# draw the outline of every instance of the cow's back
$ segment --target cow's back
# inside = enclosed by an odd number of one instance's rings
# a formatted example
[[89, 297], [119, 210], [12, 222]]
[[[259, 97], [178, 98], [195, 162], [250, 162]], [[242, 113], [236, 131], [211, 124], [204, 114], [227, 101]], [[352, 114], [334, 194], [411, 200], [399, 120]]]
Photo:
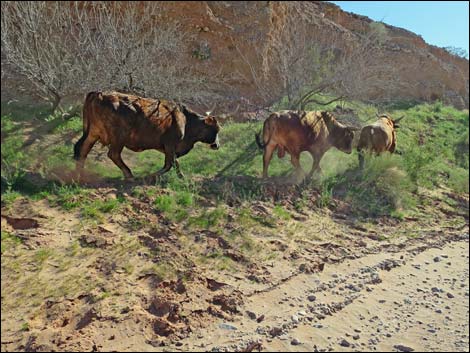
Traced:
[[366, 126], [362, 129], [358, 145], [359, 148], [367, 148], [377, 153], [380, 153], [389, 150], [393, 142], [394, 138], [394, 132], [392, 128], [387, 124], [379, 120], [373, 124]]
[[104, 145], [115, 144], [122, 145], [136, 151], [154, 148], [158, 149], [167, 143], [180, 141], [184, 137], [185, 117], [178, 109], [177, 105], [169, 101], [144, 98], [112, 91], [113, 92], [91, 92], [86, 98], [83, 111], [84, 119], [89, 124], [89, 133], [101, 141]]
[[310, 149], [312, 145], [316, 143], [323, 132], [324, 128], [324, 123], [321, 118], [315, 112], [293, 111], [282, 111], [271, 114], [264, 124], [264, 139], [265, 143], [271, 141], [286, 148], [291, 153], [299, 152]]

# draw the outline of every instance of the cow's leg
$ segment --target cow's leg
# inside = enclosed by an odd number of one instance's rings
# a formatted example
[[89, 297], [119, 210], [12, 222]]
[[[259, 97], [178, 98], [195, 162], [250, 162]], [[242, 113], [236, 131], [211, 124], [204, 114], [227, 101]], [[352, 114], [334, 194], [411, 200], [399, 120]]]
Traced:
[[[87, 156], [98, 139], [99, 138], [93, 138], [88, 135], [85, 139], [82, 144], [77, 146], [79, 150], [78, 153], [76, 164], [76, 174], [81, 175]], [[76, 143], [78, 144], [80, 141]]]
[[264, 150], [263, 161], [263, 178], [267, 178], [268, 176], [268, 168], [274, 151], [276, 147], [276, 144], [269, 143], [265, 146]]
[[312, 167], [308, 175], [309, 180], [311, 178], [312, 178], [314, 172], [317, 171], [320, 173], [322, 172], [320, 166], [320, 162], [323, 155], [323, 153], [317, 153], [309, 151], [313, 159]]
[[360, 169], [363, 169], [364, 167], [364, 150], [359, 148], [357, 148], [358, 155], [359, 161], [359, 165]]
[[395, 151], [396, 147], [396, 141], [393, 141], [389, 149], [389, 151], [392, 155]]
[[175, 164], [176, 166], [176, 154], [174, 148], [165, 148], [165, 163], [162, 169], [161, 169], [155, 174], [157, 177], [162, 175], [169, 171]]
[[175, 157], [175, 166], [177, 174], [178, 177], [180, 178], [184, 178], [184, 174], [181, 172], [179, 162]]
[[300, 164], [300, 153], [294, 152], [292, 153], [291, 154], [291, 162], [295, 168], [295, 173], [297, 177], [298, 177], [304, 174], [304, 172]]
[[124, 175], [126, 179], [130, 179], [133, 178], [132, 172], [131, 171], [128, 167], [123, 161], [121, 157], [121, 153], [123, 149], [124, 146], [115, 146], [111, 145], [108, 152], [108, 157], [120, 168]]

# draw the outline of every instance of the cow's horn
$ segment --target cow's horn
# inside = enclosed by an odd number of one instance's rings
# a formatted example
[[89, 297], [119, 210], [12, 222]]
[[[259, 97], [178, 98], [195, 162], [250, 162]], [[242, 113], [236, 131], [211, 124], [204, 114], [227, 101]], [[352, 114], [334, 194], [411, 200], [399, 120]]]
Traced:
[[398, 118], [399, 119], [394, 120], [394, 124], [396, 124], [400, 122], [405, 116], [404, 115]]
[[216, 106], [216, 103], [214, 103], [211, 108], [207, 111], [206, 112], [206, 116], [207, 116], [211, 115], [214, 110]]

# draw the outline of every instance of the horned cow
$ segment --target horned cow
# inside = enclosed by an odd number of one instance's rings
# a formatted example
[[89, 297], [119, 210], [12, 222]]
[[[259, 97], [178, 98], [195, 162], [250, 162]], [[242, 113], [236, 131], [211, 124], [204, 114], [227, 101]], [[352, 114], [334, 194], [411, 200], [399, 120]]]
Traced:
[[211, 149], [219, 149], [218, 134], [220, 128], [215, 117], [211, 116], [204, 117], [192, 111], [185, 106], [174, 102], [140, 97], [114, 91], [109, 92], [90, 92], [86, 97], [83, 109], [83, 135], [74, 146], [74, 157], [76, 161], [76, 171], [81, 174], [87, 155], [97, 141], [109, 147], [108, 157], [121, 169], [126, 179], [134, 177], [131, 171], [122, 159], [120, 154], [125, 147], [137, 152], [149, 149], [155, 149], [165, 154], [165, 164], [155, 175], [161, 175], [167, 172], [174, 166], [179, 176], [182, 176], [177, 158], [188, 153], [198, 141], [210, 144]]
[[282, 111], [271, 114], [265, 121], [262, 132], [262, 140], [260, 134], [256, 135], [256, 140], [259, 147], [264, 149], [263, 164], [263, 176], [265, 179], [268, 175], [268, 169], [273, 153], [277, 147], [279, 157], [282, 158], [286, 151], [291, 155], [291, 162], [296, 169], [297, 174], [303, 171], [300, 165], [300, 152], [307, 151], [312, 155], [313, 161], [312, 169], [307, 177], [311, 177], [316, 170], [321, 170], [319, 165], [321, 159], [325, 152], [334, 147], [346, 153], [352, 153], [352, 142], [356, 128], [346, 126], [337, 121], [331, 113], [324, 111]]

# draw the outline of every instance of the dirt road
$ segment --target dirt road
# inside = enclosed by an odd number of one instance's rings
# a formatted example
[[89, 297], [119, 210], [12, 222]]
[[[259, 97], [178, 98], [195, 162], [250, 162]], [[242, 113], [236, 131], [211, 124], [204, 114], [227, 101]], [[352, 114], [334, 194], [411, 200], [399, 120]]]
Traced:
[[398, 351], [468, 351], [469, 337], [469, 240], [451, 243], [441, 248], [430, 248], [416, 255], [408, 252], [371, 255], [355, 260], [348, 260], [336, 265], [328, 265], [321, 274], [301, 274], [270, 291], [256, 294], [247, 299], [243, 308], [244, 315], [233, 322], [218, 321], [211, 326], [195, 333], [171, 349], [220, 351], [243, 350], [253, 342], [261, 342], [264, 351], [346, 351], [357, 350]]

